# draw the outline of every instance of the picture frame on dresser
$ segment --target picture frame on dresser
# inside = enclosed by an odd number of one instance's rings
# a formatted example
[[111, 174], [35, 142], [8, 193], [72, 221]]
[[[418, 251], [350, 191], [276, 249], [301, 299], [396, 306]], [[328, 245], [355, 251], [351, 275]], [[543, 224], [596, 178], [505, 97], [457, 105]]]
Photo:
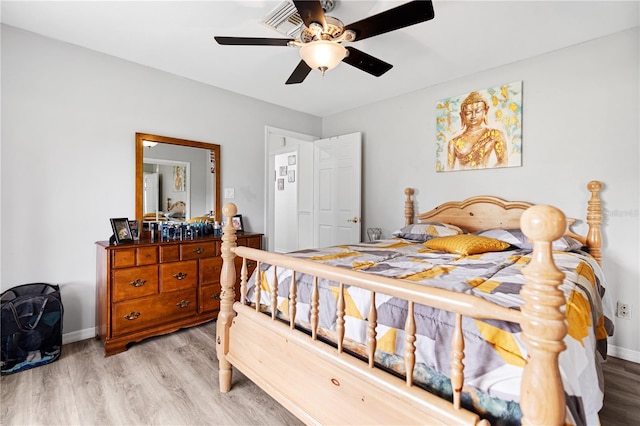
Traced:
[[140, 239], [141, 227], [141, 221], [137, 220], [128, 220], [129, 227], [131, 232], [131, 236], [134, 241], [138, 241]]
[[242, 215], [238, 214], [238, 215], [233, 216], [232, 221], [233, 226], [236, 231], [239, 232], [244, 232], [244, 227]]
[[131, 228], [130, 229], [128, 218], [110, 218], [110, 221], [113, 232], [113, 235], [111, 241], [115, 244], [124, 244], [133, 242], [133, 238]]

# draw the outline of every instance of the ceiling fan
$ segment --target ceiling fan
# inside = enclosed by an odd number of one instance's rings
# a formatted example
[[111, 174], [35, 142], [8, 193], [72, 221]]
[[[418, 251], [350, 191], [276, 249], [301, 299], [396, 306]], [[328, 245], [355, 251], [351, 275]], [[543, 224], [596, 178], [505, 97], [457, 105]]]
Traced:
[[298, 39], [290, 38], [223, 37], [215, 36], [215, 40], [222, 45], [283, 46], [299, 47], [301, 60], [285, 84], [295, 84], [302, 83], [312, 69], [318, 69], [322, 74], [338, 65], [340, 61], [344, 62], [377, 77], [382, 75], [391, 69], [392, 65], [350, 46], [343, 46], [341, 42], [352, 42], [361, 40], [430, 20], [434, 18], [432, 0], [415, 0], [345, 26], [339, 19], [326, 15], [321, 0], [292, 0], [305, 26]]

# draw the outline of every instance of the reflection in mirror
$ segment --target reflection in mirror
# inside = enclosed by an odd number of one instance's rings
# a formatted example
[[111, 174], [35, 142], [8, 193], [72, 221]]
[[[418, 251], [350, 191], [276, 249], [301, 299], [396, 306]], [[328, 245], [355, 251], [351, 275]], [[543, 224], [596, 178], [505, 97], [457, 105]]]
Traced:
[[[194, 177], [191, 173], [191, 162], [158, 159], [145, 156], [143, 162], [143, 221], [164, 221], [168, 220], [183, 221], [191, 217], [190, 212], [192, 208], [191, 197], [191, 181]], [[205, 184], [202, 192], [194, 187], [194, 192], [208, 195], [213, 193], [213, 175], [206, 172], [203, 180], [198, 179], [194, 182]], [[196, 204], [195, 211], [204, 211], [205, 207], [212, 205], [208, 197], [195, 196], [194, 200]], [[211, 214], [213, 209], [209, 209], [207, 215]], [[180, 148], [184, 150], [192, 148]]]
[[136, 218], [147, 222], [170, 221], [185, 221], [191, 218], [208, 216], [215, 220], [220, 220], [220, 145], [140, 133], [136, 133]]

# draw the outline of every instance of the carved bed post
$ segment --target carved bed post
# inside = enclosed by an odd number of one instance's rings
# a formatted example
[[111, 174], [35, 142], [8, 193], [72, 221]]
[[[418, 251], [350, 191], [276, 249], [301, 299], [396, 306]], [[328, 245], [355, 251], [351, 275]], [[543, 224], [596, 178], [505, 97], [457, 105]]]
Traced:
[[601, 201], [598, 194], [602, 189], [603, 186], [601, 182], [595, 180], [588, 183], [587, 188], [591, 193], [591, 197], [588, 202], [587, 215], [587, 222], [589, 226], [588, 232], [586, 238], [586, 244], [589, 249], [589, 253], [594, 257], [599, 264], [601, 264], [602, 256], [601, 252], [602, 242], [601, 226], [603, 218]]
[[404, 216], [405, 216], [405, 226], [413, 224], [414, 216], [414, 208], [413, 204], [412, 195], [414, 194], [414, 190], [411, 188], [406, 188], [404, 192], [406, 196]]
[[235, 228], [232, 224], [232, 217], [236, 215], [237, 209], [236, 205], [232, 203], [228, 203], [223, 206], [222, 211], [226, 224], [223, 229], [221, 255], [223, 262], [221, 273], [221, 284], [222, 288], [220, 306], [216, 327], [216, 350], [219, 363], [219, 381], [220, 391], [224, 393], [228, 392], [231, 387], [232, 373], [232, 366], [226, 359], [229, 343], [229, 328], [234, 317], [233, 305], [235, 298], [235, 288], [236, 275], [234, 258], [236, 254], [231, 250], [237, 246], [236, 242], [237, 240]]
[[564, 293], [558, 288], [565, 276], [554, 264], [552, 254], [552, 242], [562, 236], [566, 228], [565, 215], [559, 210], [550, 206], [539, 205], [528, 208], [521, 216], [521, 228], [528, 238], [533, 241], [534, 249], [531, 262], [523, 270], [526, 282], [521, 292], [524, 302], [521, 309], [523, 315], [522, 330], [528, 353], [527, 363], [522, 377], [520, 405], [523, 413], [522, 425], [565, 425], [566, 410], [565, 395], [558, 364], [559, 353], [566, 349], [564, 341], [567, 331], [565, 315], [560, 309], [565, 303]]

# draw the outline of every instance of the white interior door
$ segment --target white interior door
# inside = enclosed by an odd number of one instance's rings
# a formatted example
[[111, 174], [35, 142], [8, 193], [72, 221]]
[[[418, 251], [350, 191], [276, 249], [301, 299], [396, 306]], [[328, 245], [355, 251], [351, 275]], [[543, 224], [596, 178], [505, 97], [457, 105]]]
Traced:
[[361, 237], [361, 133], [356, 133], [317, 140], [314, 144], [314, 241], [316, 246], [321, 247], [343, 244], [360, 243]]
[[274, 201], [276, 210], [276, 214], [274, 218], [274, 233], [273, 238], [274, 246], [273, 251], [281, 253], [286, 253], [298, 249], [298, 192], [296, 176], [298, 150], [275, 155], [274, 159], [275, 165], [274, 171], [275, 177], [274, 182], [275, 190]]
[[[268, 251], [285, 252], [313, 246], [313, 141], [318, 140], [315, 136], [307, 135], [267, 126], [265, 130], [266, 153], [265, 200], [265, 244]], [[287, 175], [280, 176], [280, 166], [286, 166]], [[289, 200], [295, 196], [295, 206], [283, 201]], [[283, 179], [281, 187], [279, 180]]]
[[155, 172], [156, 173], [144, 173], [143, 178], [143, 213], [157, 213], [159, 210], [159, 173]]

